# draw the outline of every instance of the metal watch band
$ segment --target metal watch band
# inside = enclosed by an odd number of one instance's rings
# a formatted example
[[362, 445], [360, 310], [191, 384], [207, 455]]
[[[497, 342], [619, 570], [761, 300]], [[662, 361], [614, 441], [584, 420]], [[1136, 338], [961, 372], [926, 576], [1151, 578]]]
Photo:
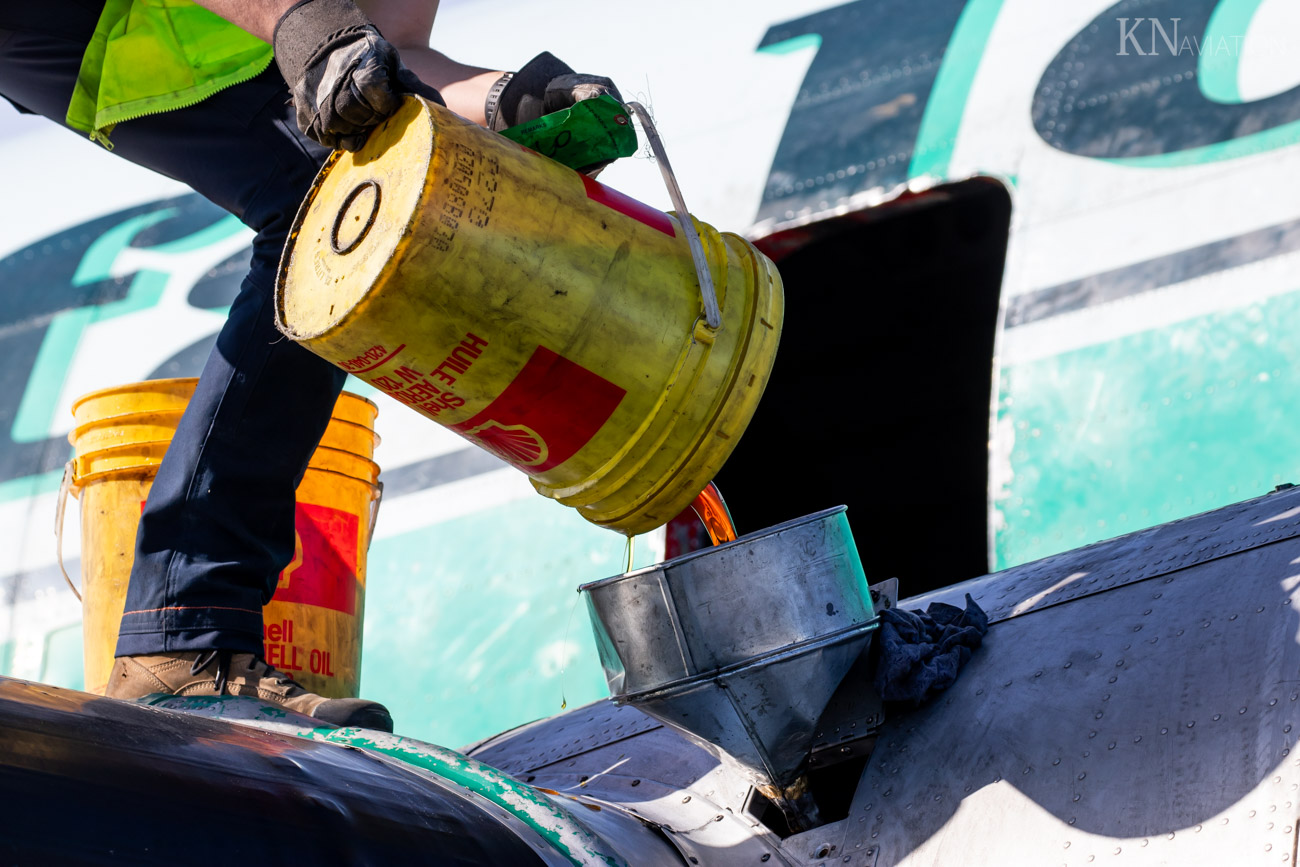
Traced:
[[485, 102], [485, 126], [489, 129], [493, 129], [496, 114], [499, 110], [499, 103], [501, 95], [514, 76], [514, 72], [506, 72], [493, 84], [488, 93]]

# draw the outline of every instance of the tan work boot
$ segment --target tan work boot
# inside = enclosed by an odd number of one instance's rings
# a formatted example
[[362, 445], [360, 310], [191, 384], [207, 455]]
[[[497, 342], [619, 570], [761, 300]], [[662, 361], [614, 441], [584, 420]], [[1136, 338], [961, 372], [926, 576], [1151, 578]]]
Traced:
[[253, 654], [218, 650], [182, 652], [161, 655], [118, 657], [110, 674], [106, 692], [108, 697], [130, 700], [157, 693], [202, 696], [228, 695], [250, 696], [338, 726], [355, 726], [389, 732], [394, 729], [388, 709], [379, 703], [361, 699], [330, 699], [307, 691], [284, 673], [272, 667]]

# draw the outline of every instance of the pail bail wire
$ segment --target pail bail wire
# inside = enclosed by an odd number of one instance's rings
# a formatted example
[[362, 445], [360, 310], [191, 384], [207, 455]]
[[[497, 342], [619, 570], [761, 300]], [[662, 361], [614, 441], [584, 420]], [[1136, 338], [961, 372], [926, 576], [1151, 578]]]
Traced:
[[66, 571], [63, 558], [63, 531], [67, 497], [74, 490], [74, 460], [69, 460], [65, 465], [62, 479], [57, 497], [55, 520], [56, 552], [58, 565], [67, 584], [79, 602], [83, 602], [81, 594]]
[[372, 544], [378, 516], [383, 496], [384, 488], [384, 482], [381, 480], [375, 483], [375, 493], [370, 507], [369, 516], [369, 527], [367, 536], [366, 549], [368, 551]]
[[639, 102], [630, 102], [625, 105], [637, 116], [645, 131], [671, 200], [678, 214], [682, 217], [681, 226], [690, 250], [705, 311], [708, 327], [715, 331], [721, 327], [721, 312], [709, 265], [698, 233], [690, 216], [661, 140], [650, 114]]

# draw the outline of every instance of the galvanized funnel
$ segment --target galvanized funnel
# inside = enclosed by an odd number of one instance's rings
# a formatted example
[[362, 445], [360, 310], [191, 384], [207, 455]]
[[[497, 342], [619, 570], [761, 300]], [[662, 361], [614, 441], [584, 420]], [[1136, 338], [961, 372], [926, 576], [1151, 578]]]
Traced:
[[865, 577], [843, 507], [837, 507], [651, 567], [583, 586], [608, 684], [615, 701], [633, 705], [741, 766], [759, 789], [785, 812], [793, 829], [816, 825], [815, 811], [803, 780], [818, 718], [845, 675], [866, 648], [877, 623]]

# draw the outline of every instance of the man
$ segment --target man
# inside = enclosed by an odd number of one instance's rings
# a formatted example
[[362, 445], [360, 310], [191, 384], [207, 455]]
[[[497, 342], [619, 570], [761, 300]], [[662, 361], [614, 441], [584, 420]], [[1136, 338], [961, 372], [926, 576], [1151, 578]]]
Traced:
[[310, 693], [262, 660], [262, 611], [294, 549], [294, 493], [344, 382], [346, 374], [276, 333], [271, 299], [276, 268], [295, 211], [332, 146], [356, 150], [409, 91], [442, 101], [465, 117], [499, 130], [613, 89], [609, 79], [579, 75], [545, 52], [513, 74], [460, 64], [427, 47], [438, 0], [201, 0], [196, 5], [125, 0], [44, 0], [0, 7], [0, 94], [19, 107], [91, 135], [122, 157], [184, 182], [256, 231], [250, 268], [154, 482], [141, 519], [134, 562], [108, 695], [130, 699], [156, 692], [253, 695], [331, 723], [392, 730], [391, 717], [381, 704], [360, 699], [327, 699]]

